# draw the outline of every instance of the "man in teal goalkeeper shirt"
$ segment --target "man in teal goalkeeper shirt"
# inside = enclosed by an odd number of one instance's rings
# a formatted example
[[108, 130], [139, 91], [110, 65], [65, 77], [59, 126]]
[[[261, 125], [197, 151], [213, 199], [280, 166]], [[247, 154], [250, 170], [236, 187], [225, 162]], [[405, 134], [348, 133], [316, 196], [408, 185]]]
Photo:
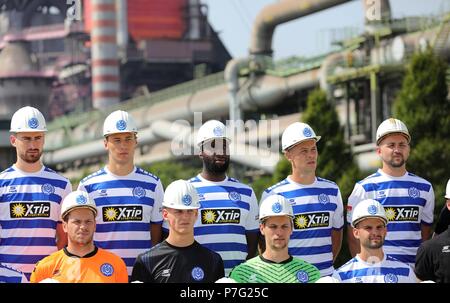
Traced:
[[265, 239], [266, 249], [263, 254], [253, 258], [235, 267], [230, 274], [230, 278], [240, 283], [315, 283], [320, 277], [320, 272], [315, 266], [288, 254], [288, 245], [290, 237], [293, 231], [293, 211], [292, 207], [286, 199], [280, 195], [271, 195], [261, 203], [259, 215], [260, 223], [260, 230]]

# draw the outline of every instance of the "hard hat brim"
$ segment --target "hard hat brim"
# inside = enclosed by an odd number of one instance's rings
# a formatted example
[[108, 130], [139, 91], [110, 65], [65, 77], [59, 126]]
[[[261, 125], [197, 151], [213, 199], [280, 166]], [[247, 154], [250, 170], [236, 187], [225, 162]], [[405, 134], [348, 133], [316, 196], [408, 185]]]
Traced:
[[72, 211], [76, 209], [80, 209], [82, 208], [89, 209], [94, 212], [94, 216], [96, 217], [97, 215], [97, 211], [96, 207], [95, 207], [88, 205], [76, 205], [64, 211], [65, 212], [61, 214], [61, 218], [63, 219]]
[[404, 132], [402, 132], [397, 130], [395, 131], [388, 132], [384, 134], [379, 138], [377, 139], [376, 144], [379, 145], [379, 143], [389, 135], [398, 134], [403, 135], [407, 140], [409, 144], [411, 140], [411, 136], [408, 133]]
[[166, 208], [168, 208], [180, 210], [190, 210], [199, 209], [200, 207], [201, 206], [195, 207], [197, 206], [188, 206], [174, 205], [170, 205], [166, 203], [162, 203], [162, 206]]
[[227, 137], [215, 137], [213, 138], [209, 138], [204, 140], [197, 143], [198, 147], [200, 147], [208, 142], [218, 139], [225, 139], [229, 144], [231, 141], [231, 139]]
[[366, 219], [372, 218], [374, 219], [378, 219], [382, 221], [386, 225], [388, 224], [388, 220], [385, 219], [385, 218], [378, 216], [364, 216], [359, 218], [353, 222], [352, 221], [352, 226], [355, 227], [356, 227], [357, 224]]
[[321, 139], [321, 136], [316, 136], [314, 137], [309, 137], [298, 141], [291, 144], [286, 147], [283, 148], [283, 151], [287, 151], [287, 150], [292, 148], [301, 143], [309, 140], [315, 140], [317, 144], [317, 142]]

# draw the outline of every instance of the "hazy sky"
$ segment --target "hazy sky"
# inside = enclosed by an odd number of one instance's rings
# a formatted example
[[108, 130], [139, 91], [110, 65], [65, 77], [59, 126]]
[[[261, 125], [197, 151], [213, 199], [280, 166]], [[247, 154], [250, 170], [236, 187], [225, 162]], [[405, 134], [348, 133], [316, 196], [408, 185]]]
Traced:
[[[285, 58], [293, 55], [302, 56], [311, 56], [330, 51], [330, 39], [337, 38], [362, 30], [364, 22], [363, 7], [363, 0], [355, 0], [348, 3], [277, 26], [273, 39], [273, 47], [275, 59]], [[209, 21], [233, 57], [243, 57], [247, 55], [250, 42], [250, 37], [254, 19], [263, 7], [281, 0], [200, 0], [209, 7], [208, 15]], [[390, 0], [393, 18], [415, 15], [435, 15], [445, 11], [450, 11], [450, 0]]]

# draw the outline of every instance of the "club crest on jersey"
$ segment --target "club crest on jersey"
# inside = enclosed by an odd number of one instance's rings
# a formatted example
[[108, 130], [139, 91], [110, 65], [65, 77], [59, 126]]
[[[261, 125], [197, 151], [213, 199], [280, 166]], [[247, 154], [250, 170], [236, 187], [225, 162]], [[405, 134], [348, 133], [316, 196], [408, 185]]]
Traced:
[[139, 205], [131, 205], [127, 206], [107, 206], [102, 208], [102, 213], [104, 223], [105, 222], [130, 221], [142, 221], [143, 208]]
[[122, 120], [118, 120], [116, 124], [116, 126], [117, 130], [122, 131], [126, 129], [127, 125], [126, 121]]
[[302, 270], [300, 270], [296, 273], [296, 277], [299, 282], [303, 283], [307, 283], [309, 281], [309, 277], [308, 273]]
[[420, 192], [417, 188], [413, 187], [410, 187], [408, 190], [408, 195], [412, 198], [414, 199], [420, 197]]
[[114, 269], [112, 265], [108, 263], [105, 263], [101, 265], [100, 270], [102, 274], [108, 277], [112, 276], [113, 272], [114, 274]]
[[186, 194], [184, 196], [183, 194], [182, 201], [183, 205], [187, 206], [191, 205], [192, 201], [192, 197], [190, 195]]
[[240, 209], [201, 209], [201, 223], [204, 224], [240, 224]]
[[318, 197], [318, 201], [323, 204], [326, 204], [330, 202], [330, 199], [328, 195], [322, 193], [322, 195], [321, 193]]
[[403, 222], [407, 221], [414, 222], [418, 222], [419, 220], [419, 207], [417, 206], [388, 206], [390, 207], [385, 207], [385, 211], [387, 219], [391, 222]]
[[20, 202], [18, 203], [10, 203], [10, 218], [27, 218], [46, 217], [50, 217], [50, 202], [40, 202], [28, 203]]
[[316, 212], [312, 213], [306, 213], [296, 214], [294, 218], [294, 228], [297, 229], [306, 229], [324, 227], [328, 227], [330, 222], [330, 216], [329, 212]]
[[46, 183], [41, 186], [41, 191], [45, 194], [49, 195], [54, 193], [55, 191], [55, 187], [48, 183]]
[[39, 122], [38, 119], [33, 117], [34, 118], [29, 119], [28, 122], [28, 126], [33, 129], [35, 129], [39, 126]]
[[191, 275], [194, 280], [199, 281], [200, 281], [204, 279], [204, 272], [202, 268], [198, 267], [194, 267], [191, 272]]
[[390, 273], [389, 273], [385, 275], [384, 278], [385, 283], [398, 283], [398, 279], [397, 275]]
[[229, 193], [228, 196], [230, 200], [235, 201], [240, 201], [241, 199], [241, 197], [239, 193], [234, 191], [233, 191]]
[[132, 192], [134, 197], [139, 198], [139, 199], [145, 196], [145, 189], [139, 186], [132, 189], [134, 190]]

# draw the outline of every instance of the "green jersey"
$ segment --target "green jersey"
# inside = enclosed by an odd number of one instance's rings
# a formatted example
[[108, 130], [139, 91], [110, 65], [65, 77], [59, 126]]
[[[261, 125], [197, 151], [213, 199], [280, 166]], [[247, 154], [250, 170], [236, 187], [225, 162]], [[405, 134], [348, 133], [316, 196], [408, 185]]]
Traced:
[[315, 283], [320, 277], [320, 271], [313, 265], [298, 258], [292, 257], [281, 263], [276, 263], [266, 259], [261, 256], [257, 256], [235, 267], [230, 274], [230, 278], [234, 279], [237, 283]]

